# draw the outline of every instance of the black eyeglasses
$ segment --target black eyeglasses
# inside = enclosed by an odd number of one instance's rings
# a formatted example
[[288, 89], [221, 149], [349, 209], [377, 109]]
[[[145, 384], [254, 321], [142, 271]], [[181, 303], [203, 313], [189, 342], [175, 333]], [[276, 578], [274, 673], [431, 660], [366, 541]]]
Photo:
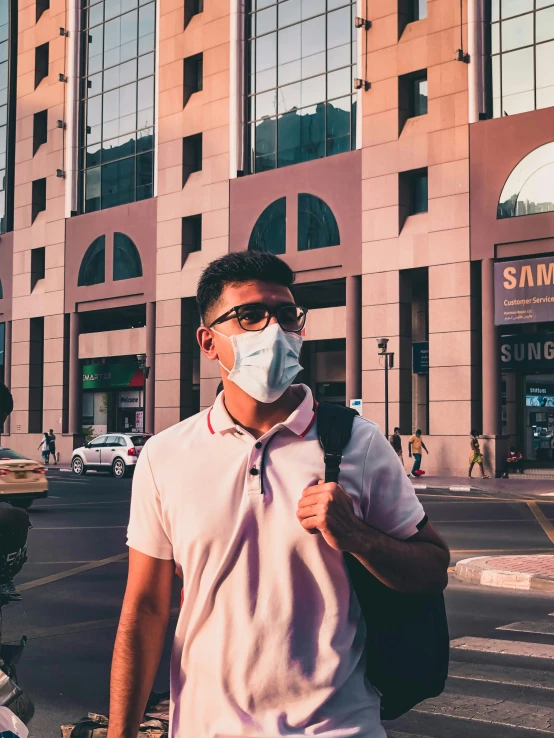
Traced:
[[275, 316], [282, 329], [288, 332], [299, 332], [304, 328], [308, 310], [294, 304], [284, 304], [273, 309], [262, 303], [245, 304], [234, 307], [211, 323], [208, 328], [236, 318], [244, 331], [263, 331], [269, 324], [271, 317]]

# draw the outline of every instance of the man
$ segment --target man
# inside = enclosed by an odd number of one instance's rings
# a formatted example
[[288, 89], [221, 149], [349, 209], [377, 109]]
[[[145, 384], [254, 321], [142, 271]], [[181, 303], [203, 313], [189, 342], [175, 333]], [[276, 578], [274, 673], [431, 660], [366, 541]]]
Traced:
[[54, 433], [53, 429], [49, 429], [49, 437], [48, 441], [49, 445], [49, 455], [53, 456], [53, 462], [55, 466], [57, 462], [56, 453], [56, 437]]
[[396, 453], [401, 462], [404, 468], [403, 454], [402, 447], [402, 440], [400, 434], [400, 428], [395, 426], [393, 435], [390, 438], [390, 443], [392, 447]]
[[211, 408], [149, 439], [135, 470], [128, 540], [130, 551], [128, 582], [114, 651], [108, 738], [134, 738], [158, 665], [169, 615], [174, 566], [183, 576], [184, 597], [176, 630], [171, 667], [171, 738], [206, 738], [302, 736], [383, 738], [377, 693], [365, 682], [365, 625], [347, 575], [342, 552], [349, 551], [386, 585], [405, 592], [439, 591], [447, 584], [448, 548], [429, 523], [387, 440], [372, 422], [357, 417], [342, 463], [341, 484], [323, 484], [324, 462], [316, 431], [316, 404], [307, 386], [291, 385], [301, 367], [298, 362], [306, 311], [295, 304], [291, 289], [295, 277], [286, 263], [271, 254], [252, 251], [229, 254], [208, 265], [200, 280], [197, 295], [201, 324], [197, 336], [204, 357], [220, 364], [224, 389]]
[[409, 439], [409, 458], [413, 456], [414, 462], [410, 476], [411, 478], [419, 476], [424, 472], [420, 471], [422, 456], [422, 448], [427, 454], [429, 453], [422, 439], [422, 432], [419, 428]]
[[510, 474], [514, 473], [523, 474], [523, 456], [521, 452], [516, 450], [516, 446], [512, 446], [507, 457], [505, 469], [503, 474], [503, 478], [508, 478]]

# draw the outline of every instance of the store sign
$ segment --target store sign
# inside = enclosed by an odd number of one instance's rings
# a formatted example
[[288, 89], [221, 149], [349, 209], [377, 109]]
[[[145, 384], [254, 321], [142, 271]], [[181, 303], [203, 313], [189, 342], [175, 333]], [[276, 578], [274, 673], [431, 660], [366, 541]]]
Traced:
[[495, 312], [495, 325], [503, 325], [514, 323], [545, 322], [554, 320], [554, 256], [546, 256], [541, 258], [495, 263], [494, 268]]
[[141, 402], [140, 391], [132, 391], [130, 392], [120, 392], [118, 396], [118, 407], [121, 409], [137, 409], [141, 406]]
[[429, 373], [429, 341], [425, 342], [413, 343], [413, 374], [424, 375]]
[[500, 362], [502, 370], [513, 371], [530, 372], [546, 370], [554, 370], [554, 333], [536, 334], [524, 334], [502, 337], [500, 343]]
[[141, 370], [129, 364], [95, 364], [82, 366], [83, 386], [83, 390], [137, 387], [143, 387], [143, 374]]
[[361, 416], [363, 416], [363, 400], [361, 399], [351, 399], [349, 404], [350, 408], [356, 410], [357, 413]]
[[144, 415], [143, 411], [137, 411], [136, 416], [136, 424], [137, 432], [143, 432], [144, 430], [143, 425], [144, 427]]

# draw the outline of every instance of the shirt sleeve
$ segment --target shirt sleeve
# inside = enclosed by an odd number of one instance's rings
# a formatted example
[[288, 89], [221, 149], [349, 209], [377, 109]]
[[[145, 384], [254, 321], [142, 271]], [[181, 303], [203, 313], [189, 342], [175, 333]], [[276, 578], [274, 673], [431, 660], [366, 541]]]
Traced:
[[147, 443], [144, 447], [138, 459], [133, 478], [130, 519], [128, 528], [127, 541], [128, 546], [154, 558], [166, 560], [173, 560], [173, 549], [164, 525], [160, 496], [153, 475], [149, 454], [149, 444]]
[[395, 538], [404, 540], [416, 534], [423, 526], [427, 520], [424, 509], [416, 495], [415, 491], [399, 458], [380, 431], [376, 428], [370, 439], [363, 470], [363, 493], [369, 501], [364, 518], [367, 524]]

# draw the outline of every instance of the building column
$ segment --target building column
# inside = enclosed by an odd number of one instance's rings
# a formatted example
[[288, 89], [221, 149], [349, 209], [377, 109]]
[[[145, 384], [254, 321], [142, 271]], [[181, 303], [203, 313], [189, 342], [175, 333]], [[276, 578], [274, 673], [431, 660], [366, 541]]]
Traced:
[[483, 435], [494, 437], [501, 435], [501, 403], [500, 380], [500, 361], [497, 331], [494, 319], [494, 263], [492, 259], [483, 259], [482, 264], [482, 377]]
[[351, 399], [358, 399], [362, 397], [361, 364], [362, 331], [361, 308], [361, 276], [346, 276], [346, 402], [348, 407]]
[[79, 361], [79, 314], [73, 311], [70, 315], [69, 360], [69, 435], [80, 435], [82, 431], [81, 424], [81, 392], [82, 378]]
[[146, 415], [144, 431], [153, 435], [155, 426], [155, 365], [156, 361], [155, 348], [156, 320], [156, 305], [153, 301], [146, 304], [146, 358], [147, 364], [150, 368], [149, 375], [146, 381], [146, 405], [145, 409]]
[[[4, 363], [4, 384], [11, 390], [11, 352], [12, 330], [12, 325], [11, 321], [6, 321], [5, 326]], [[4, 430], [3, 435], [10, 435], [10, 417], [9, 415], [4, 424]]]

